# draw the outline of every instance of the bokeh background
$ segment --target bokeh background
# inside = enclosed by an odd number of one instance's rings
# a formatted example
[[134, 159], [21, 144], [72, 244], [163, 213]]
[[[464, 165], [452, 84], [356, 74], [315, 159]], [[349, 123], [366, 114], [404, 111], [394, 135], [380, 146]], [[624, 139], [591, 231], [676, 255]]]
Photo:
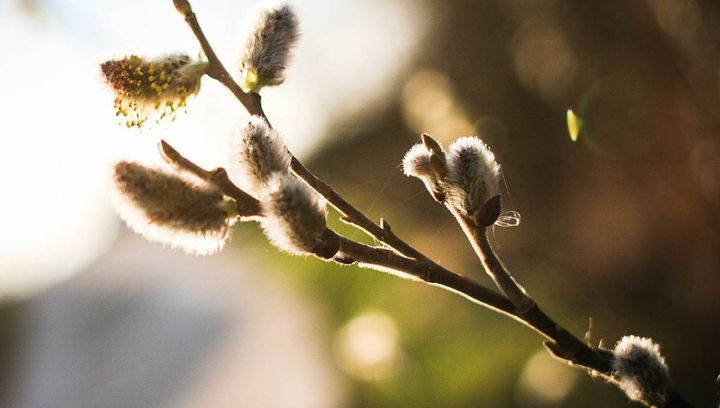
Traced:
[[[107, 168], [120, 156], [159, 164], [154, 144], [163, 137], [207, 168], [228, 162], [227, 142], [247, 115], [225, 90], [209, 80], [179, 119], [140, 132], [119, 127], [97, 67], [105, 59], [127, 54], [198, 53], [198, 46], [169, 1], [3, 0], [0, 4], [0, 115], [2, 119], [0, 167], [0, 406], [16, 408], [151, 407], [632, 407], [617, 389], [551, 360], [534, 332], [444, 291], [353, 267], [344, 268], [278, 253], [267, 244], [255, 224], [237, 225], [231, 244], [219, 256], [196, 258], [146, 242], [126, 229], [115, 216], [106, 194]], [[416, 180], [405, 179], [398, 166], [404, 153], [425, 130], [446, 143], [461, 135], [478, 134], [490, 144], [504, 167], [504, 210], [520, 212], [522, 221], [516, 228], [495, 228], [492, 237], [503, 260], [549, 313], [576, 334], [610, 346], [624, 334], [648, 335], [661, 343], [677, 388], [697, 406], [717, 406], [715, 379], [720, 372], [720, 5], [714, 0], [563, 1], [559, 0], [393, 0], [296, 0], [304, 34], [285, 85], [264, 92], [266, 110], [297, 156], [371, 217], [385, 216], [401, 236], [442, 264], [489, 284], [458, 228]], [[251, 1], [196, 0], [198, 18], [229, 68], [243, 43], [238, 35]], [[564, 114], [571, 107], [584, 121], [578, 142], [571, 142]], [[333, 223], [355, 239], [364, 235]]]

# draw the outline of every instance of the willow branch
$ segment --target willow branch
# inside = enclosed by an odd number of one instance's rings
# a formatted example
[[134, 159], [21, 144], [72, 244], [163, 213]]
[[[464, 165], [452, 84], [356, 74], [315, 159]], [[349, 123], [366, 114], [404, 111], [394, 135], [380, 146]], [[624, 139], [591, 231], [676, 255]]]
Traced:
[[207, 71], [207, 75], [223, 84], [231, 91], [247, 110], [252, 115], [257, 115], [267, 119], [267, 118], [262, 108], [260, 95], [256, 93], [246, 93], [242, 89], [233, 79], [218, 57], [205, 35], [188, 0], [173, 0], [176, 8], [184, 17], [186, 22], [196, 37], [209, 63]]
[[[463, 276], [454, 273], [436, 264], [394, 234], [386, 222], [378, 225], [347, 201], [330, 186], [312, 173], [297, 158], [292, 157], [291, 168], [294, 173], [328, 201], [335, 208], [343, 214], [342, 220], [354, 225], [394, 250], [368, 246], [337, 236], [340, 241], [339, 252], [329, 260], [344, 264], [352, 263], [389, 270], [399, 271], [438, 287], [458, 293], [472, 301], [514, 318], [541, 334], [547, 339], [545, 345], [552, 354], [572, 364], [584, 367], [613, 382], [612, 355], [608, 350], [589, 347], [545, 314], [505, 269], [491, 248], [484, 230], [479, 230], [461, 216], [458, 220], [483, 264], [486, 270], [507, 298]], [[262, 108], [261, 99], [257, 93], [245, 93], [233, 79], [212, 49], [200, 26], [188, 0], [173, 0], [176, 7], [182, 14], [198, 40], [208, 60], [208, 75], [228, 88], [250, 114], [260, 116], [270, 123]], [[683, 408], [692, 407], [674, 391], [669, 391], [666, 408]], [[228, 177], [220, 174], [221, 184]]]
[[[325, 240], [339, 240], [340, 244], [337, 256], [331, 259], [343, 264], [355, 263], [402, 272], [433, 285], [438, 286], [462, 295], [476, 303], [510, 316], [515, 317], [515, 309], [512, 303], [505, 297], [475, 282], [431, 262], [408, 258], [386, 249], [365, 245], [348, 239], [328, 230], [329, 234], [324, 236]], [[211, 171], [206, 170], [183, 156], [166, 141], [161, 141], [159, 147], [162, 157], [171, 165], [181, 170], [190, 172], [196, 176], [213, 184], [224, 194], [235, 199], [238, 203], [240, 214], [244, 216], [261, 216], [260, 202], [256, 199], [236, 186], [227, 176], [226, 171], [221, 168]]]
[[[528, 295], [526, 291], [510, 274], [496, 255], [487, 237], [487, 228], [478, 226], [451, 208], [453, 214], [462, 228], [476, 253], [481, 260], [485, 269], [503, 293], [507, 295], [517, 309], [517, 319], [531, 327], [548, 339], [544, 344], [549, 351], [556, 357], [573, 365], [584, 367], [596, 375], [600, 375], [609, 382], [615, 382], [612, 364], [613, 355], [610, 351], [600, 348], [591, 348], [545, 314], [533, 299]], [[685, 401], [677, 391], [670, 389], [668, 393], [665, 408], [692, 408], [690, 404]]]
[[612, 378], [612, 354], [606, 350], [591, 348], [578, 339], [547, 316], [536, 304], [524, 311], [519, 311], [509, 299], [489, 289], [466, 277], [453, 272], [430, 262], [408, 259], [389, 250], [369, 246], [341, 237], [340, 250], [335, 260], [341, 263], [353, 262], [406, 273], [429, 284], [461, 295], [473, 302], [482, 305], [512, 318], [534, 330], [547, 339], [546, 346], [555, 356], [574, 365], [585, 367], [608, 379]]
[[[342, 197], [331, 187], [316, 176], [300, 162], [294, 155], [291, 161], [291, 168], [293, 172], [327, 200], [334, 208], [344, 215], [344, 221], [356, 226], [377, 240], [386, 244], [400, 253], [406, 256], [418, 259], [427, 259], [424, 255], [396, 236], [388, 227], [378, 225]], [[228, 72], [214, 51], [197, 20], [196, 16], [187, 0], [174, 0], [175, 6], [182, 14], [201, 46], [208, 60], [208, 75], [222, 84], [230, 90], [251, 115], [257, 115], [262, 117], [270, 124], [269, 120], [263, 111], [260, 94], [254, 93], [245, 93]]]

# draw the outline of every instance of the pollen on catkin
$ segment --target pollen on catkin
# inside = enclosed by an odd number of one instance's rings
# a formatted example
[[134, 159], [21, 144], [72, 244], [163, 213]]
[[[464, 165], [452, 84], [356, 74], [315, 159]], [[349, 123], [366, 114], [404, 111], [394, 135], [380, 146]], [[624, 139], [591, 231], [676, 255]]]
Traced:
[[490, 199], [499, 194], [499, 184], [500, 166], [496, 161], [494, 155], [480, 139], [474, 136], [457, 138], [450, 146], [446, 156], [448, 172], [445, 189], [447, 196], [446, 204], [459, 211], [462, 215], [471, 217], [487, 203]]
[[237, 208], [235, 202], [226, 198], [212, 186], [200, 184], [198, 180], [190, 181], [173, 174], [150, 168], [134, 162], [123, 161], [114, 165], [113, 180], [113, 203], [119, 215], [131, 229], [152, 241], [161, 242], [170, 246], [183, 248], [186, 252], [200, 255], [214, 253], [223, 247], [229, 236], [229, 230], [237, 215]]
[[669, 380], [668, 368], [663, 357], [660, 353], [659, 345], [653, 342], [652, 339], [635, 336], [624, 336], [616, 345], [613, 351], [613, 357], [612, 366], [620, 383], [621, 388], [631, 400], [648, 402], [653, 405], [661, 406], [665, 404], [666, 394], [668, 390]]
[[278, 1], [267, 5], [256, 11], [247, 29], [244, 46], [240, 61], [240, 67], [246, 91], [257, 92], [261, 87], [281, 84], [285, 78], [285, 70], [291, 56], [291, 50], [299, 38], [299, 25], [297, 16], [291, 8], [283, 1]]
[[122, 117], [126, 126], [131, 127], [141, 127], [149, 120], [154, 120], [158, 122], [164, 119], [174, 119], [178, 109], [185, 107], [187, 98], [198, 93], [202, 77], [206, 72], [207, 62], [193, 60], [189, 56], [176, 54], [152, 60], [133, 55], [120, 59], [107, 61], [101, 64], [101, 71], [105, 79], [116, 95], [114, 102], [117, 116]]
[[251, 193], [259, 194], [265, 189], [273, 173], [288, 173], [291, 160], [291, 156], [278, 132], [270, 127], [264, 119], [258, 116], [252, 116], [246, 125], [239, 130], [234, 136], [231, 148], [230, 170], [233, 176], [238, 178], [238, 182], [243, 189]]
[[272, 243], [281, 249], [294, 254], [312, 254], [322, 243], [322, 235], [326, 227], [326, 220], [327, 210], [325, 202], [311, 188], [291, 174], [278, 172], [272, 176], [262, 201], [263, 211], [262, 227], [265, 233]]

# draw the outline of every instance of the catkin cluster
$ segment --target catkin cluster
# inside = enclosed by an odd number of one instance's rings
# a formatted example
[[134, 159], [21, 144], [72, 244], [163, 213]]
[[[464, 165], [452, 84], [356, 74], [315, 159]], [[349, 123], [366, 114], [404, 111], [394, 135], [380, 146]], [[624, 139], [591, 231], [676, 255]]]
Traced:
[[[499, 214], [499, 183], [500, 167], [491, 151], [478, 137], [472, 136], [462, 137], [453, 141], [446, 153], [439, 142], [424, 133], [422, 139], [423, 143], [415, 145], [407, 152], [403, 160], [403, 167], [405, 175], [419, 178], [436, 201], [443, 203], [453, 211], [474, 222], [479, 226], [488, 226], [495, 222]], [[488, 208], [489, 204], [497, 204], [497, 208]]]
[[[133, 162], [120, 162], [114, 168], [113, 181], [116, 209], [130, 227], [150, 239], [197, 254], [211, 253], [223, 247], [229, 235], [229, 228], [238, 217], [237, 203], [224, 195], [211, 181], [199, 179], [188, 180], [181, 174], [152, 169]], [[277, 131], [271, 128], [264, 118], [253, 115], [235, 135], [231, 149], [231, 175], [243, 189], [260, 202], [261, 212], [260, 222], [270, 241], [283, 250], [296, 254], [315, 254], [326, 258], [337, 252], [337, 242], [327, 245], [334, 235], [326, 229], [326, 205], [316, 192], [290, 172], [291, 156]], [[125, 117], [127, 126], [141, 126], [156, 111], [162, 119], [184, 105], [187, 97], [200, 91], [200, 78], [207, 72], [209, 62], [194, 61], [184, 55], [173, 55], [150, 61], [135, 55], [102, 63], [101, 69], [106, 81], [116, 95], [115, 106], [118, 115]], [[240, 68], [247, 90], [255, 92], [263, 86], [282, 84], [292, 47], [298, 38], [298, 22], [293, 10], [281, 2], [259, 10], [248, 30], [240, 60]], [[176, 1], [177, 9], [186, 16], [192, 11], [187, 2]]]
[[291, 157], [278, 132], [270, 128], [263, 118], [253, 116], [243, 128], [236, 135], [231, 151], [235, 157], [232, 164], [233, 175], [243, 189], [254, 193], [261, 201], [263, 216], [261, 222], [264, 231], [270, 240], [279, 248], [294, 254], [317, 253], [323, 241], [322, 235], [326, 228], [326, 205], [316, 192], [290, 172]]

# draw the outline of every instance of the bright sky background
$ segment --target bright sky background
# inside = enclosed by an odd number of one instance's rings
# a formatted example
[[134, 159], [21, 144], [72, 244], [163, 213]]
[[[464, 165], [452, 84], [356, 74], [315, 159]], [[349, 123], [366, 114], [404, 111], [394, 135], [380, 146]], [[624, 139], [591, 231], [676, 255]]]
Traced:
[[[111, 161], [125, 156], [158, 163], [155, 142], [160, 138], [170, 139], [181, 152], [209, 168], [228, 158], [224, 148], [233, 128], [243, 121], [246, 114], [226, 90], [205, 78], [200, 96], [189, 102], [189, 114], [180, 114], [177, 122], [138, 132], [118, 126], [112, 105], [113, 96], [105, 88], [97, 66], [103, 60], [131, 53], [149, 56], [180, 51], [196, 56], [200, 48], [169, 0], [140, 1], [80, 0], [6, 0], [0, 4], [0, 90], [0, 117], [2, 121], [0, 159], [0, 182], [4, 189], [0, 206], [0, 297], [31, 294], [80, 270], [111, 246], [120, 227], [105, 195], [108, 170]], [[303, 36], [285, 85], [264, 92], [265, 109], [296, 155], [303, 156], [325, 135], [333, 119], [377, 105], [386, 97], [398, 75], [404, 72], [425, 29], [424, 18], [410, 0], [307, 0], [291, 2], [300, 16]], [[193, 6], [209, 38], [231, 71], [242, 40], [238, 39], [245, 11], [254, 1], [197, 0]]]

